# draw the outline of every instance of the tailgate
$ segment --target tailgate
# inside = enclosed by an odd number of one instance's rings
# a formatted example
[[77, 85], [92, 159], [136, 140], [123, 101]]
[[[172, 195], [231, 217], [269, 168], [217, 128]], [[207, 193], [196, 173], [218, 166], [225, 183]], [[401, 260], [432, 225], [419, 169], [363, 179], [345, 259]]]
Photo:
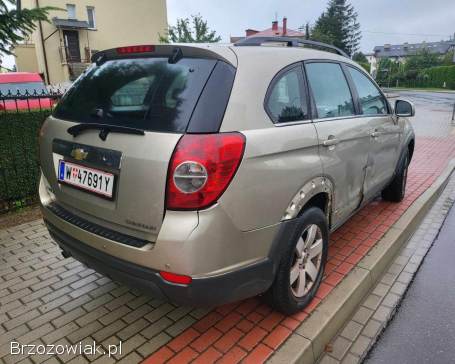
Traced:
[[[141, 57], [108, 60], [93, 65], [82, 77], [78, 79], [58, 104], [51, 117], [46, 122], [42, 130], [40, 153], [42, 171], [55, 195], [56, 203], [73, 214], [94, 224], [142, 239], [154, 241], [158, 234], [165, 214], [165, 197], [168, 166], [174, 149], [180, 138], [185, 132], [202, 91], [218, 61], [214, 59], [180, 58], [172, 61], [165, 57]], [[71, 131], [75, 126], [77, 133]]]
[[[180, 138], [181, 134], [146, 132], [144, 136], [112, 133], [104, 142], [100, 140], [98, 131], [87, 131], [75, 141], [66, 131], [73, 123], [50, 118], [43, 128], [44, 136], [41, 141], [41, 167], [55, 195], [56, 203], [73, 213], [100, 225], [143, 239], [154, 241], [159, 231], [164, 215], [165, 191], [168, 164], [176, 144]], [[112, 197], [58, 181], [59, 161], [64, 161], [71, 166], [79, 166], [83, 169], [98, 171], [114, 176]], [[48, 134], [46, 130], [53, 130]]]

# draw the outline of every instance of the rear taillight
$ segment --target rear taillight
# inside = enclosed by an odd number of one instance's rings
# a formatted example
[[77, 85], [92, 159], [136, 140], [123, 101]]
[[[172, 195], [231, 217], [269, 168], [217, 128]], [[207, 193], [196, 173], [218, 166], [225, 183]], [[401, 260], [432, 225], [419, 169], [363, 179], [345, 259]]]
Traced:
[[231, 181], [241, 161], [245, 146], [245, 137], [239, 133], [220, 133], [218, 134], [186, 134], [180, 140], [175, 149], [170, 163], [167, 182], [166, 207], [171, 210], [193, 210], [205, 208], [215, 203], [226, 189]]
[[141, 53], [154, 52], [156, 48], [152, 45], [136, 45], [134, 46], [130, 46], [120, 47], [116, 48], [117, 54], [126, 54]]

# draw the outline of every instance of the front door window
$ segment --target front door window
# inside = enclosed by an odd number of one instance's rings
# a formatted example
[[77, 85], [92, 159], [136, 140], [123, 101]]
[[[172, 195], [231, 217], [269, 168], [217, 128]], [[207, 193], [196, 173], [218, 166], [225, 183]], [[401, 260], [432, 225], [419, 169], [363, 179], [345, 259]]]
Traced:
[[308, 79], [314, 98], [319, 119], [350, 116], [355, 114], [354, 105], [348, 84], [340, 65], [336, 63], [310, 63], [306, 65]]

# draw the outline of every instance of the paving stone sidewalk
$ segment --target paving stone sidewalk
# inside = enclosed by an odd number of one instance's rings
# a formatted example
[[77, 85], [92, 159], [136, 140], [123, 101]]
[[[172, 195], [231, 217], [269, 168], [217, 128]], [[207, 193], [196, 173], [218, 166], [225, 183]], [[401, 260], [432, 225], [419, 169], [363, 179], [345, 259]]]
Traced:
[[[205, 315], [207, 311], [171, 305], [171, 303], [160, 301], [118, 284], [86, 267], [71, 258], [65, 259], [61, 256], [59, 248], [52, 242], [42, 220], [8, 229], [0, 232], [0, 363], [22, 363], [59, 362], [82, 363], [90, 361], [106, 363], [118, 360], [127, 363], [139, 362]], [[12, 340], [25, 344], [74, 344], [79, 342], [88, 343], [95, 341], [106, 348], [110, 344], [118, 344], [121, 339], [123, 353], [112, 358], [93, 355], [84, 356], [66, 355], [55, 357], [40, 355], [30, 357], [10, 355], [10, 344]]]
[[361, 362], [366, 356], [373, 345], [392, 318], [400, 304], [400, 302], [436, 238], [450, 209], [455, 201], [455, 174], [453, 174], [444, 190], [419, 227], [372, 291], [364, 300], [345, 326], [326, 348], [326, 352], [318, 364], [334, 364], [339, 363], [348, 364]]

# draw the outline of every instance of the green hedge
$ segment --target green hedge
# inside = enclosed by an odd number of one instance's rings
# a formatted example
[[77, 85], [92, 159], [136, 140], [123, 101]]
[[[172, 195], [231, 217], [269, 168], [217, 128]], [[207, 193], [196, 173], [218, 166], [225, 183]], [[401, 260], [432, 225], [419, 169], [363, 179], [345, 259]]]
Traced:
[[445, 88], [455, 90], [455, 65], [451, 66], [440, 66], [423, 69], [421, 71], [411, 70], [394, 74], [390, 77], [386, 77], [382, 79], [377, 80], [380, 85], [384, 87], [399, 87], [422, 88], [443, 88], [445, 83]]
[[48, 109], [43, 111], [9, 112], [0, 114], [0, 212], [11, 208], [23, 206], [31, 201], [36, 200], [39, 177], [38, 146], [38, 136], [40, 128], [46, 117], [51, 113]]
[[451, 66], [442, 66], [429, 68], [424, 70], [420, 72], [417, 78], [421, 80], [430, 87], [437, 87], [439, 88], [444, 87], [444, 81], [446, 84], [446, 88], [451, 89], [455, 89], [455, 65]]
[[358, 63], [365, 69], [366, 72], [370, 73], [371, 67], [371, 65], [367, 62], [360, 62], [362, 63]]

